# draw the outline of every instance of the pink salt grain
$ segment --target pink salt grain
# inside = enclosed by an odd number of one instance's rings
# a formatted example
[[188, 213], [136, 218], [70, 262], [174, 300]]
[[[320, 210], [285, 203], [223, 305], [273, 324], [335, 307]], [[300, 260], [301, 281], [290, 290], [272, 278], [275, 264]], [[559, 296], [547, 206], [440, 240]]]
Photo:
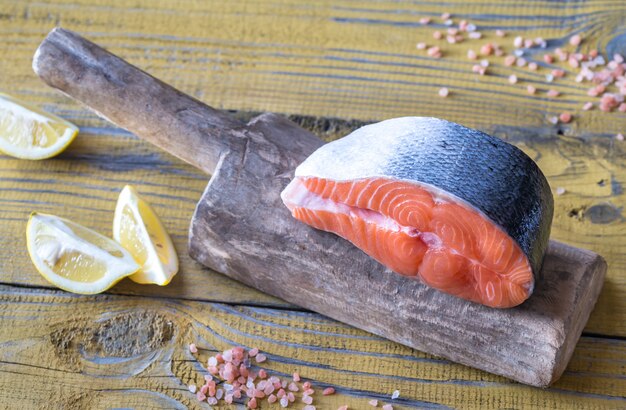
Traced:
[[487, 43], [481, 47], [480, 52], [483, 55], [487, 56], [492, 54], [494, 49], [492, 44], [491, 43]]
[[621, 112], [626, 112], [626, 103], [621, 103], [618, 108], [618, 111]]
[[560, 94], [560, 92], [556, 90], [552, 89], [551, 89], [547, 92], [547, 96], [551, 98], [555, 98], [559, 96]]
[[316, 407], [312, 405], [307, 405], [303, 407], [303, 410], [316, 410]]
[[439, 40], [443, 38], [443, 34], [439, 31], [435, 31], [434, 33], [433, 31], [433, 38], [437, 40]]
[[565, 71], [560, 69], [553, 69], [551, 73], [552, 73], [553, 76], [557, 78], [561, 78], [565, 76]]
[[477, 55], [475, 51], [470, 49], [467, 52], [467, 58], [471, 60], [475, 60], [477, 59]]
[[309, 381], [307, 381], [303, 383], [303, 389], [310, 389], [312, 385], [311, 384]]
[[254, 348], [250, 350], [248, 354], [249, 354], [250, 357], [254, 357], [259, 353], [259, 349], [258, 348]]
[[441, 97], [447, 97], [449, 94], [449, 90], [447, 88], [443, 87], [438, 91], [438, 95]]
[[562, 187], [557, 187], [555, 191], [555, 192], [558, 196], [563, 195], [566, 191], [566, 189]]
[[283, 398], [286, 394], [285, 390], [281, 388], [278, 392], [277, 395], [278, 398]]
[[446, 12], [441, 15], [441, 19], [444, 20], [448, 20], [451, 16], [451, 14]]
[[325, 396], [331, 395], [335, 393], [335, 389], [332, 387], [328, 387], [323, 390], [322, 394]]
[[306, 404], [312, 404], [313, 400], [312, 396], [304, 395], [302, 397], [302, 402], [304, 402]]
[[538, 67], [537, 63], [533, 62], [532, 62], [528, 64], [528, 68], [532, 71], [536, 71], [538, 68]]
[[389, 404], [385, 404], [387, 405], [383, 405], [382, 408], [384, 410], [393, 410], [393, 406]]
[[197, 392], [196, 395], [197, 400], [202, 402], [203, 401], [207, 399], [207, 396], [201, 392]]
[[516, 75], [510, 75], [508, 79], [508, 81], [510, 84], [514, 84], [517, 83], [518, 79]]
[[344, 406], [340, 406], [337, 410], [348, 410], [348, 405], [342, 405]]
[[297, 385], [293, 382], [288, 385], [288, 390], [292, 391], [293, 392], [297, 392], [299, 389]]
[[422, 42], [418, 43], [417, 42], [416, 47], [417, 49], [422, 50], [426, 49], [427, 46], [426, 43]]
[[624, 141], [624, 135], [620, 133], [616, 135], [615, 138], [618, 141]]
[[280, 405], [284, 408], [286, 408], [287, 407], [289, 403], [287, 397], [285, 396], [280, 399]]
[[188, 390], [192, 393], [196, 393], [197, 389], [197, 386], [193, 384], [189, 384], [191, 385], [188, 385]]
[[268, 401], [270, 404], [276, 402], [278, 399], [276, 395], [272, 394], [271, 393], [268, 397]]
[[190, 343], [192, 344], [189, 344], [189, 351], [192, 353], [197, 353], [198, 351], [198, 350], [195, 344], [194, 343]]
[[295, 372], [293, 374], [293, 381], [298, 382], [301, 380], [299, 373]]
[[233, 395], [231, 394], [226, 394], [224, 398], [225, 402], [228, 404], [232, 404], [233, 402]]
[[508, 55], [510, 56], [506, 56], [504, 60], [504, 64], [507, 66], [511, 66], [515, 64], [517, 58], [513, 55]]
[[248, 401], [248, 407], [251, 409], [256, 409], [257, 407], [257, 402], [256, 398], [253, 398]]
[[213, 356], [208, 359], [208, 366], [211, 367], [216, 367], [218, 363], [217, 358], [214, 356]]
[[286, 397], [287, 397], [288, 401], [290, 402], [294, 402], [295, 400], [295, 395], [291, 392], [289, 392]]
[[263, 379], [267, 378], [267, 373], [264, 369], [260, 369], [258, 375], [259, 378]]
[[528, 85], [527, 88], [527, 92], [532, 95], [536, 93], [536, 88], [534, 86], [530, 85]]
[[559, 120], [563, 123], [568, 123], [572, 120], [572, 116], [571, 113], [567, 112], [564, 112], [559, 115]]
[[545, 54], [543, 57], [544, 62], [548, 63], [546, 64], [551, 64], [553, 63], [553, 59], [552, 55], [548, 54]]
[[430, 23], [431, 22], [431, 18], [427, 17], [426, 17], [419, 19], [420, 24], [422, 24], [426, 25]]
[[312, 388], [309, 388], [303, 392], [305, 393], [303, 394], [312, 395], [314, 394], [314, 390]]
[[582, 38], [579, 34], [575, 34], [577, 35], [572, 36], [569, 41], [570, 45], [575, 46], [577, 46], [581, 44]]
[[593, 103], [591, 102], [587, 102], [583, 105], [582, 109], [585, 111], [588, 111], [592, 109], [593, 107]]
[[265, 361], [266, 361], [267, 357], [264, 354], [260, 353], [258, 354], [257, 354], [255, 358], [257, 363], [261, 363]]
[[498, 29], [498, 31], [497, 29], [495, 33], [497, 35], [495, 36], [501, 37], [505, 37], [507, 33], [502, 30]]
[[369, 401], [368, 404], [375, 407], [378, 405], [378, 400], [374, 399], [373, 399]]

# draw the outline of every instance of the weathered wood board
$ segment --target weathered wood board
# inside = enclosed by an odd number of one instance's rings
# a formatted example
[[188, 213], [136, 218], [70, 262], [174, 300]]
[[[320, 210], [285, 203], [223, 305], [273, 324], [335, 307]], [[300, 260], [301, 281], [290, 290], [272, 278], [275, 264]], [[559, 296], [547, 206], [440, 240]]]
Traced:
[[58, 28], [49, 34], [34, 54], [33, 69], [49, 85], [82, 102], [100, 115], [213, 175], [197, 207], [190, 228], [189, 247], [191, 256], [208, 267], [277, 297], [409, 346], [532, 385], [545, 387], [557, 380], [564, 370], [603, 285], [607, 263], [596, 254], [552, 241], [533, 298], [513, 309], [492, 309], [447, 295], [389, 271], [346, 241], [336, 236], [310, 228], [292, 218], [281, 202], [280, 193], [292, 177], [294, 168], [324, 142], [285, 118], [272, 114], [264, 114], [244, 124], [228, 114], [215, 110], [159, 81], [72, 32]]
[[[174, 299], [102, 295], [82, 297], [63, 292], [0, 286], [0, 328], [9, 330], [0, 332], [0, 391], [3, 408], [44, 408], [67, 409], [120, 408], [189, 409], [210, 408], [206, 403], [200, 404], [187, 389], [188, 384], [201, 383], [207, 356], [235, 345], [258, 347], [269, 355], [264, 367], [281, 378], [297, 371], [316, 386], [332, 385], [338, 390], [335, 396], [314, 395], [317, 409], [335, 409], [344, 403], [357, 410], [370, 408], [366, 401], [374, 399], [393, 404], [395, 409], [506, 408], [527, 409], [614, 409], [626, 406], [624, 368], [626, 360], [626, 341], [582, 337], [564, 376], [550, 389], [537, 389], [428, 355], [311, 313]], [[193, 356], [187, 348], [192, 341], [198, 345], [200, 353]], [[389, 396], [398, 388], [401, 398], [392, 401]], [[263, 401], [263, 409], [277, 409]], [[227, 409], [242, 408], [233, 406], [219, 406]], [[41, 325], [33, 327], [35, 317]]]
[[[268, 2], [246, 0], [183, 2], [173, 0], [27, 1], [0, 0], [0, 90], [41, 106], [78, 124], [82, 132], [68, 150], [54, 160], [32, 163], [0, 155], [0, 282], [31, 288], [50, 286], [33, 268], [26, 251], [24, 232], [29, 213], [35, 210], [64, 216], [109, 235], [117, 194], [123, 185], [132, 182], [157, 209], [173, 238], [181, 258], [182, 270], [167, 287], [141, 286], [124, 279], [110, 293], [153, 295], [157, 299], [133, 298], [117, 310], [155, 310], [163, 306], [162, 296], [288, 308], [294, 307], [204, 268], [187, 257], [187, 223], [206, 184], [205, 174], [103, 120], [43, 84], [30, 70], [32, 55], [45, 34], [56, 24], [78, 31], [176, 87], [221, 109], [283, 112], [328, 141], [346, 134], [361, 123], [342, 119], [378, 120], [397, 115], [434, 115], [474, 127], [512, 142], [537, 160], [553, 187], [565, 187], [567, 193], [555, 197], [554, 238], [598, 252], [606, 257], [609, 267], [604, 289], [585, 331], [602, 337], [582, 337], [566, 372], [553, 388], [543, 390], [521, 386], [498, 377], [423, 355], [394, 343], [369, 338], [365, 333], [295, 311], [278, 310], [261, 316], [255, 308], [237, 307], [253, 317], [246, 324], [234, 317], [228, 324], [255, 336], [248, 341], [238, 332], [228, 338], [252, 346], [259, 338], [275, 340], [284, 363], [306, 360], [304, 373], [317, 380], [353, 388], [328, 408], [345, 403], [361, 409], [369, 397], [385, 398], [402, 381], [401, 398], [413, 400], [401, 408], [624, 408], [624, 362], [622, 340], [605, 338], [626, 335], [626, 221], [623, 216], [626, 174], [625, 145], [612, 137], [626, 129], [626, 115], [578, 110], [588, 97], [570, 75], [557, 85], [563, 96], [554, 100], [529, 97], [524, 86], [534, 84], [539, 91], [550, 88], [540, 68], [537, 76], [492, 61], [493, 76], [477, 80], [465, 55], [465, 45], [446, 46], [446, 58], [438, 60], [419, 55], [414, 46], [417, 41], [430, 41], [431, 31], [416, 24], [422, 16], [438, 17], [443, 11], [476, 21], [481, 27], [506, 29], [508, 36], [495, 41], [508, 46], [516, 34], [564, 41], [575, 31], [584, 35], [583, 49], [622, 46], [626, 5], [622, 0], [565, 2], [504, 0], [496, 2], [456, 1], [426, 3], [358, 0], [345, 4], [325, 0]], [[112, 372], [104, 360], [94, 364], [100, 374], [74, 376], [56, 370], [66, 359], [45, 360], [47, 356], [33, 355], [0, 373], [0, 408], [48, 407], [58, 397], [76, 398], [73, 408], [168, 407], [167, 376], [182, 390], [180, 367], [172, 363], [173, 373], [141, 373], [125, 381], [106, 376]], [[8, 289], [32, 294], [3, 300], [3, 318], [0, 329], [14, 329], [10, 351], [34, 344], [29, 334], [70, 317], [99, 318], [117, 297], [80, 300], [12, 286]], [[570, 125], [551, 125], [546, 119], [565, 110], [573, 111], [576, 120]], [[201, 310], [192, 315], [198, 326], [215, 329], [214, 314]], [[452, 95], [444, 101], [435, 94], [441, 85], [450, 88]], [[514, 72], [521, 79], [517, 85], [507, 84], [506, 77]], [[31, 308], [47, 304], [50, 312]], [[171, 299], [173, 306], [190, 304]], [[77, 398], [91, 395], [88, 404]], [[103, 358], [116, 353], [102, 350]]]
[[[595, 334], [626, 336], [626, 234], [623, 208], [626, 203], [624, 145], [611, 138], [626, 129], [626, 114], [579, 111], [588, 96], [570, 75], [557, 85], [546, 83], [543, 69], [536, 75], [492, 61], [493, 76], [477, 80], [464, 53], [468, 44], [446, 45], [446, 58], [438, 60], [417, 54], [414, 44], [419, 41], [430, 41], [432, 28], [419, 27], [419, 18], [453, 12], [453, 17], [473, 19], [488, 30], [503, 28], [509, 35], [496, 41], [507, 47], [517, 34], [563, 42], [575, 31], [585, 35], [582, 50], [594, 48], [618, 50], [622, 47], [626, 6], [622, 0], [555, 3], [547, 0], [520, 4], [516, 0], [492, 2], [454, 1], [443, 4], [357, 1], [343, 6], [324, 0], [312, 2], [305, 9], [298, 0], [277, 3], [211, 0], [187, 5], [173, 0], [137, 1], [132, 8], [124, 0], [19, 2], [0, 0], [0, 86], [2, 90], [39, 104], [81, 125], [81, 136], [62, 157], [35, 166], [2, 156], [0, 185], [7, 195], [3, 229], [10, 234], [0, 240], [5, 283], [46, 285], [45, 281], [32, 271], [27, 257], [10, 246], [23, 234], [22, 220], [36, 207], [63, 213], [66, 204], [86, 205], [84, 222], [106, 233], [110, 230], [106, 212], [116, 198], [117, 180], [145, 182], [144, 194], [162, 198], [165, 214], [186, 220], [192, 212], [185, 189], [202, 191], [203, 184], [198, 173], [103, 122], [46, 87], [30, 72], [33, 51], [53, 25], [60, 24], [82, 33], [162, 79], [216, 107], [252, 111], [270, 111], [310, 116], [322, 134], [330, 128], [329, 139], [342, 135], [331, 131], [343, 123], [322, 117], [375, 120], [401, 115], [433, 115], [474, 127], [513, 142], [536, 159], [553, 187], [566, 187], [566, 194], [556, 197], [553, 238], [603, 254], [609, 264], [606, 285], [586, 329]], [[219, 275], [201, 272], [194, 264], [183, 261], [188, 275], [165, 288], [141, 288], [124, 283], [113, 292], [176, 295], [181, 288], [194, 297], [222, 300], [256, 299], [261, 303], [281, 303], [258, 292], [248, 291]], [[525, 91], [527, 83], [542, 91], [555, 86], [563, 93], [559, 99], [531, 98]], [[551, 125], [546, 117], [570, 109], [577, 117], [571, 125]], [[454, 93], [444, 101], [435, 95], [440, 86], [447, 86]], [[191, 280], [220, 284], [201, 290]], [[521, 80], [516, 86], [505, 81], [514, 72]], [[182, 237], [186, 228], [166, 221]], [[185, 190], [175, 178], [174, 172], [184, 178]], [[153, 164], [160, 167], [158, 174], [148, 171]], [[36, 195], [40, 203], [32, 203], [28, 192]], [[108, 180], [90, 176], [106, 172]]]

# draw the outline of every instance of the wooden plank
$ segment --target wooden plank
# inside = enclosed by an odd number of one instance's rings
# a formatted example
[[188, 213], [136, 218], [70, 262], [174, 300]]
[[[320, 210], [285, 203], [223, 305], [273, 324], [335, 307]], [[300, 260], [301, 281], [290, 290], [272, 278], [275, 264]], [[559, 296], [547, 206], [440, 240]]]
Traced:
[[[3, 196], [3, 232], [0, 268], [8, 283], [43, 284], [22, 252], [23, 224], [34, 203], [41, 199], [48, 211], [62, 213], [77, 206], [113, 208], [114, 191], [127, 180], [117, 173], [139, 163], [161, 168], [159, 173], [136, 169], [125, 175], [132, 181], [146, 181], [142, 193], [150, 195], [164, 172], [190, 171], [171, 158], [126, 137], [45, 88], [29, 70], [32, 54], [45, 33], [57, 22], [85, 33], [157, 76], [218, 107], [374, 119], [407, 114], [442, 116], [516, 141], [537, 157], [553, 186], [564, 186], [568, 193], [557, 198], [554, 237], [605, 255], [610, 266], [607, 283], [587, 330], [596, 333], [626, 335], [626, 257], [624, 220], [620, 209], [625, 205], [623, 145], [607, 138], [626, 128], [625, 115], [576, 111], [586, 97], [570, 77], [558, 87], [565, 93], [557, 101], [533, 100], [524, 92], [525, 81], [515, 86], [505, 83], [506, 75], [518, 71], [496, 64], [493, 77], [480, 80], [466, 73], [470, 66], [459, 47], [450, 48], [447, 58], [437, 62], [416, 54], [415, 43], [431, 34], [414, 24], [420, 17], [448, 11], [479, 21], [479, 25], [558, 40], [579, 29], [585, 29], [586, 46], [617, 44], [613, 36], [623, 30], [623, 1], [565, 3], [455, 2], [441, 6], [359, 1], [341, 7], [325, 1], [313, 1], [305, 8], [295, 0], [273, 3], [241, 1], [183, 4], [173, 1], [138, 2], [129, 12], [122, 0], [96, 3], [84, 1], [22, 3], [0, 0], [0, 49], [4, 57], [0, 61], [0, 89], [40, 103], [88, 128], [89, 141], [80, 138], [61, 159], [32, 164], [1, 157]], [[184, 289], [219, 300], [244, 296], [226, 280], [215, 286], [211, 274], [204, 271], [197, 282], [185, 282]], [[546, 122], [546, 113], [556, 113], [570, 108], [580, 116], [572, 126], [553, 126]], [[77, 217], [79, 221], [107, 233], [109, 229], [107, 209]], [[179, 200], [164, 198], [156, 204], [182, 219]], [[444, 101], [434, 95], [440, 85], [466, 90]], [[190, 184], [170, 178], [170, 186], [201, 190], [204, 183], [196, 179]], [[84, 177], [101, 173], [104, 166], [120, 183]], [[187, 225], [166, 219], [167, 226], [183, 235]], [[123, 284], [114, 289], [131, 292], [148, 290]], [[529, 78], [540, 90], [549, 87], [541, 78]], [[172, 285], [156, 293], [177, 294], [180, 289]], [[144, 156], [140, 159], [123, 155], [136, 149]], [[188, 263], [184, 269], [188, 278], [196, 273]], [[263, 298], [256, 292], [247, 300]], [[74, 171], [86, 172], [80, 180]], [[510, 43], [512, 35], [500, 41]], [[367, 21], [356, 20], [365, 14]]]
[[[606, 409], [626, 406], [626, 381], [624, 367], [626, 360], [626, 341], [584, 337], [578, 345], [573, 358], [562, 379], [551, 389], [538, 389], [513, 383], [503, 378], [455, 364], [413, 350], [314, 314], [274, 309], [166, 299], [102, 295], [85, 297], [54, 291], [0, 286], [0, 328], [8, 330], [0, 333], [0, 407], [29, 408], [46, 406], [56, 408], [132, 407], [153, 408], [200, 408], [193, 395], [187, 391], [186, 384], [201, 383], [207, 356], [235, 345], [259, 348], [268, 353], [267, 369], [281, 377], [297, 371], [316, 386], [335, 385], [338, 395], [324, 397], [316, 392], [315, 401], [319, 408], [331, 409], [347, 403], [353, 409], [368, 408], [367, 401], [373, 397], [388, 402], [393, 390], [400, 389], [400, 398], [393, 402], [395, 409], [418, 408], [583, 408]], [[190, 342], [196, 342], [201, 352], [195, 357], [186, 348]]]

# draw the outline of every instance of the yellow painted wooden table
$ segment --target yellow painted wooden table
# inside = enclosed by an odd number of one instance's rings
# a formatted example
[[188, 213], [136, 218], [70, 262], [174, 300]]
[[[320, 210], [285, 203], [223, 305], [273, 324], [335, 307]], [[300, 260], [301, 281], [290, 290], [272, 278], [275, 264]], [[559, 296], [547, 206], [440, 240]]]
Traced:
[[[448, 1], [443, 7], [431, 2], [354, 0], [350, 1], [246, 0], [217, 1], [75, 0], [28, 2], [0, 0], [0, 90], [37, 104], [80, 125], [81, 133], [69, 149], [57, 158], [36, 163], [0, 156], [0, 408], [203, 408], [185, 386], [202, 382], [203, 364], [188, 352], [187, 343], [196, 342], [201, 349], [200, 358], [233, 345], [256, 346], [269, 353], [267, 368], [279, 374], [298, 372], [318, 385], [335, 385], [338, 394], [316, 399], [317, 409], [333, 409], [345, 403], [352, 409], [366, 409], [372, 397], [391, 403], [388, 396], [397, 388], [401, 393], [393, 408], [626, 408], [626, 223], [624, 216], [626, 172], [625, 143], [613, 137], [626, 131], [626, 113], [581, 110], [587, 90], [570, 75], [552, 84], [545, 83], [547, 70], [505, 66], [500, 58], [492, 57], [488, 76], [477, 77], [465, 55], [468, 47], [477, 48], [486, 41], [499, 42], [510, 52], [514, 35], [548, 38], [551, 46], [564, 44], [574, 32], [584, 35], [583, 52], [593, 48], [626, 52], [626, 4], [623, 0], [583, 1]], [[101, 119], [41, 83], [30, 68], [33, 52], [48, 31], [58, 24], [81, 33], [156, 76], [218, 108], [235, 110], [243, 117], [262, 110], [285, 113], [329, 140], [344, 134], [363, 122], [407, 115], [437, 116], [487, 131], [518, 145], [536, 160], [554, 188], [563, 187], [566, 193], [557, 196], [553, 233], [555, 239], [594, 250], [607, 258], [609, 268], [604, 290], [563, 378], [548, 390], [532, 388], [415, 351], [305, 311], [237, 283], [198, 265], [186, 255], [188, 221], [208, 179], [202, 173]], [[124, 280], [104, 295], [78, 296], [52, 289], [30, 264], [25, 245], [25, 226], [30, 211], [47, 212], [67, 217], [109, 235], [117, 192], [130, 182], [154, 205], [172, 235], [181, 258], [181, 271], [168, 287], [140, 286]], [[443, 42], [444, 58], [435, 60], [416, 48], [416, 42], [434, 43], [432, 25], [425, 27], [418, 20], [427, 16], [438, 22], [443, 11], [475, 23], [486, 38], [454, 45]], [[553, 124], [549, 118], [566, 110], [576, 117], [571, 124]], [[546, 98], [548, 87], [562, 92], [557, 99]], [[441, 86], [451, 90], [447, 99], [436, 95]], [[539, 90], [535, 97], [526, 93], [527, 84]], [[498, 28], [509, 32], [503, 39], [493, 35]], [[518, 75], [518, 84], [506, 82], [510, 74]]]

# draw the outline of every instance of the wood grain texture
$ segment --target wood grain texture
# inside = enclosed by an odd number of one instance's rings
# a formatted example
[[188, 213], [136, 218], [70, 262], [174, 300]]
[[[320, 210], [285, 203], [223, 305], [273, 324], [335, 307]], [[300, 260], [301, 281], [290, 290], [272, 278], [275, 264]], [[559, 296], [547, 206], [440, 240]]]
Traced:
[[[509, 382], [505, 379], [427, 355], [311, 313], [212, 303], [138, 297], [108, 296], [78, 297], [59, 291], [27, 290], [3, 286], [0, 290], [0, 328], [11, 330], [0, 332], [0, 403], [11, 403], [11, 408], [70, 408], [74, 409], [127, 407], [156, 408], [203, 408], [186, 389], [189, 383], [202, 383], [203, 368], [209, 355], [235, 345], [257, 347], [268, 353], [267, 369], [281, 378], [297, 371], [316, 386], [335, 385], [338, 395], [324, 397], [316, 393], [315, 401], [319, 409], [334, 409], [348, 403], [352, 409], [368, 409], [367, 401], [373, 397], [388, 403], [393, 390], [400, 389], [400, 398], [392, 402], [396, 409], [421, 408], [445, 409], [449, 408], [516, 409], [532, 408], [553, 409], [566, 408], [613, 409], [626, 406], [624, 369], [626, 342], [584, 337], [578, 345], [571, 362], [562, 379], [550, 389], [537, 389]], [[186, 346], [195, 341], [201, 351], [193, 356]], [[35, 316], [42, 325], [32, 326]]]
[[[431, 29], [419, 27], [418, 19], [448, 11], [477, 22], [488, 38], [509, 46], [515, 33], [531, 37], [542, 36], [560, 45], [572, 32], [581, 31], [586, 39], [582, 46], [619, 49], [624, 28], [624, 2], [618, 1], [556, 3], [539, 1], [521, 5], [515, 1], [489, 2], [452, 2], [445, 5], [360, 1], [339, 5], [329, 1], [312, 1], [304, 8], [299, 1], [212, 1], [180, 4], [174, 0], [138, 1], [130, 11], [122, 0], [92, 1], [18, 2], [0, 0], [0, 89], [38, 104], [81, 125], [82, 135], [61, 158], [41, 164], [26, 164], [3, 157], [0, 163], [5, 237], [0, 252], [4, 282], [43, 285], [43, 281], [33, 272], [21, 246], [5, 246], [22, 237], [22, 222], [30, 211], [45, 207], [58, 213], [70, 204], [93, 209], [79, 221], [108, 233], [109, 227], [103, 207], [111, 206], [118, 183], [85, 177], [103, 172], [104, 179], [121, 172], [136, 184], [145, 183], [143, 194], [167, 193], [167, 187], [153, 188], [168, 179], [175, 192], [194, 189], [201, 192], [203, 183], [196, 179], [177, 181], [173, 173], [194, 174], [191, 168], [113, 128], [48, 89], [30, 71], [32, 55], [45, 34], [57, 23], [81, 32], [163, 80], [219, 108], [277, 112], [373, 120], [402, 115], [435, 115], [514, 141], [538, 161], [553, 187], [565, 187], [567, 194], [557, 197], [553, 238], [603, 254], [609, 266], [606, 285], [586, 330], [593, 333], [626, 336], [626, 229], [622, 209], [626, 204], [624, 146], [610, 137], [626, 128], [625, 114], [578, 111], [586, 92], [568, 76], [558, 88], [565, 93], [557, 101], [529, 97], [524, 90], [525, 81], [513, 86], [504, 80], [515, 71], [521, 79], [530, 74], [493, 62], [496, 76], [478, 79], [470, 73], [463, 48], [448, 46], [447, 58], [437, 61], [417, 54], [415, 43], [421, 40], [431, 41]], [[166, 214], [184, 218], [191, 214], [190, 206], [175, 198], [151, 196]], [[571, 109], [578, 116], [574, 124], [552, 126], [545, 116]], [[225, 301], [221, 287], [207, 285], [203, 291], [189, 285], [184, 287], [196, 297], [212, 296]], [[448, 86], [454, 94], [445, 101], [435, 95], [441, 85]], [[548, 89], [542, 74], [528, 77], [540, 89]], [[495, 28], [506, 29], [510, 35], [500, 40], [492, 35]], [[173, 220], [167, 225], [180, 233], [187, 227]], [[115, 291], [139, 291], [123, 282]], [[159, 294], [177, 294], [167, 288], [148, 290]], [[323, 127], [336, 123], [323, 119], [312, 121]], [[187, 264], [188, 277], [200, 271]], [[213, 274], [205, 272], [197, 278], [212, 280]], [[85, 173], [77, 184], [75, 168]], [[258, 300], [277, 302], [254, 292]], [[95, 219], [93, 208], [100, 209], [101, 215]], [[238, 298], [237, 290], [226, 296]], [[38, 205], [33, 195], [44, 199]]]
[[602, 287], [607, 264], [596, 254], [551, 241], [533, 298], [515, 309], [491, 309], [435, 291], [413, 280], [391, 272], [341, 238], [310, 228], [295, 220], [282, 204], [280, 193], [292, 177], [294, 168], [324, 142], [280, 115], [266, 114], [254, 118], [246, 125], [223, 113], [217, 112], [153, 78], [73, 32], [58, 28], [49, 34], [35, 53], [33, 68], [43, 81], [88, 106], [100, 115], [204, 169], [207, 162], [217, 166], [194, 214], [190, 229], [189, 246], [192, 257], [207, 266], [265, 292], [319, 313], [417, 349], [535, 386], [546, 387], [558, 379], [565, 368]]

